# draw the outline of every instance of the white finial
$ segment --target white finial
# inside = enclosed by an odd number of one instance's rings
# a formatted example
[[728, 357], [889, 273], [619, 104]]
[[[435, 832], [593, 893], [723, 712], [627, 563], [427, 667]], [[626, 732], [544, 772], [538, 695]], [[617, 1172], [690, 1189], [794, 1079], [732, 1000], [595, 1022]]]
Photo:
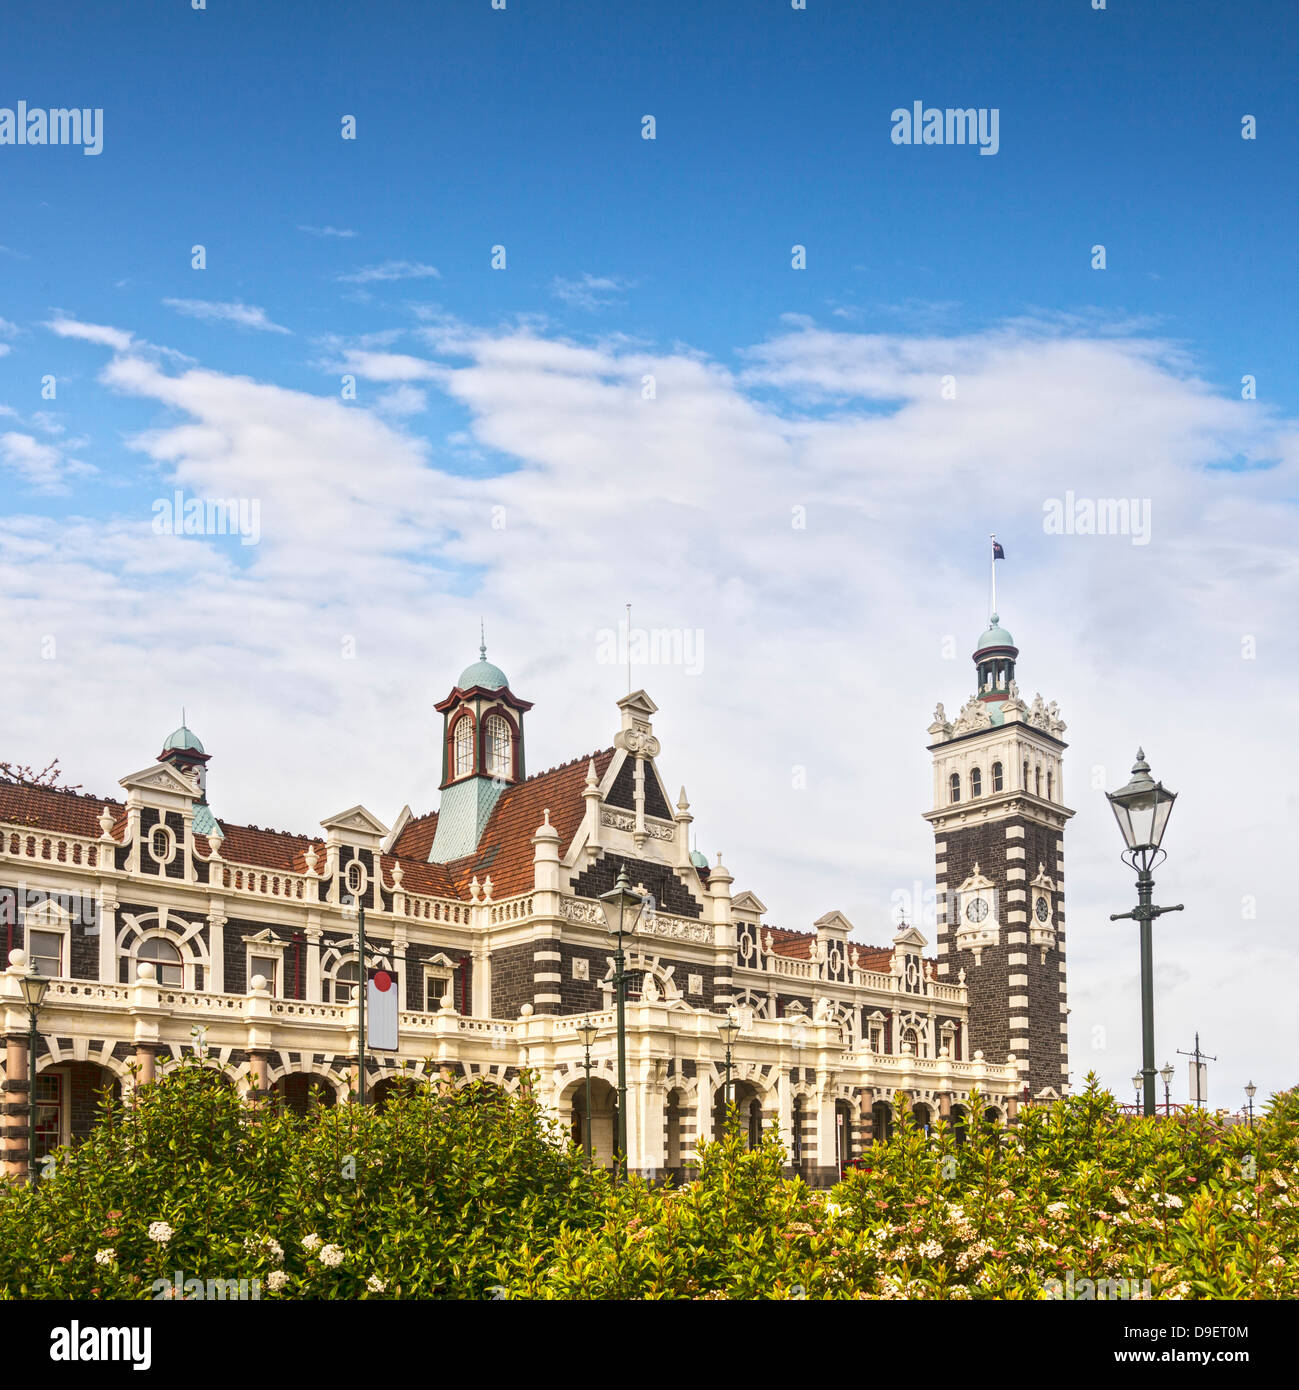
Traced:
[[585, 785], [588, 789], [593, 788], [598, 789], [598, 778], [596, 768], [593, 757], [589, 759]]

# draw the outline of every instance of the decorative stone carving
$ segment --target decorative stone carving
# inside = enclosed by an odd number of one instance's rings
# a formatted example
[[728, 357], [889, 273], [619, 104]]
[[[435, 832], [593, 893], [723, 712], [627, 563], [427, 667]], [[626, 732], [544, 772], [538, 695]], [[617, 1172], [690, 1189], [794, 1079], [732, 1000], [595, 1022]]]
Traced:
[[[607, 808], [602, 808], [600, 820], [600, 825], [630, 833], [636, 833], [637, 828], [634, 814]], [[664, 823], [647, 817], [645, 821], [644, 832], [651, 838], [664, 841], [674, 841], [677, 833], [674, 825]]]
[[605, 922], [603, 912], [598, 903], [588, 902], [573, 898], [562, 898], [560, 904], [561, 915], [567, 920], [577, 923], [604, 926]]
[[990, 727], [992, 722], [985, 703], [972, 696], [963, 707], [957, 719], [952, 725], [952, 733], [956, 735]]

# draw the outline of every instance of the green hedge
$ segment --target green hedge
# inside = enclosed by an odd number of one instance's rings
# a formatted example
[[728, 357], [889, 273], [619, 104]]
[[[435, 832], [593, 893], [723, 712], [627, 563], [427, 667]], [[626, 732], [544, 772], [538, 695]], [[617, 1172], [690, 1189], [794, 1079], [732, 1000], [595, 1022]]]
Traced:
[[159, 1279], [259, 1280], [261, 1297], [732, 1298], [1295, 1298], [1299, 1292], [1299, 1091], [1275, 1096], [1252, 1130], [1213, 1114], [1184, 1111], [1173, 1119], [1133, 1120], [1090, 1077], [1083, 1093], [1047, 1109], [1028, 1109], [1012, 1130], [974, 1124], [959, 1137], [942, 1124], [928, 1137], [904, 1116], [892, 1141], [869, 1149], [864, 1166], [826, 1194], [783, 1176], [785, 1157], [774, 1130], [747, 1152], [735, 1116], [724, 1140], [700, 1145], [699, 1179], [678, 1188], [632, 1180], [618, 1189], [565, 1141], [524, 1087], [508, 1097], [487, 1083], [419, 1085], [378, 1111], [348, 1105], [300, 1116], [266, 1109], [256, 1116], [211, 1073], [190, 1059], [141, 1092], [133, 1109], [110, 1104], [88, 1142], [57, 1155], [54, 1177], [32, 1190], [10, 1183], [0, 1204], [0, 1291], [7, 1297], [156, 1298]]

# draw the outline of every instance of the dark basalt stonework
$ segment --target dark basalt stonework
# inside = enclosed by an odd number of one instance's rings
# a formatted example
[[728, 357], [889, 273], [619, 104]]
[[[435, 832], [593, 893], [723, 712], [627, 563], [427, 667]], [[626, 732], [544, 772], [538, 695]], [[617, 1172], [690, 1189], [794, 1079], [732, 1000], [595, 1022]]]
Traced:
[[620, 869], [625, 867], [632, 887], [642, 884], [652, 893], [659, 908], [668, 913], [697, 919], [702, 916], [702, 906], [669, 868], [658, 864], [607, 853], [573, 882], [573, 891], [578, 896], [596, 898], [614, 888]]
[[[636, 759], [629, 755], [624, 762], [605, 800], [607, 805], [630, 811], [635, 811], [634, 780]], [[646, 762], [644, 779], [645, 799], [645, 813], [650, 816], [670, 820], [672, 815], [652, 766]]]

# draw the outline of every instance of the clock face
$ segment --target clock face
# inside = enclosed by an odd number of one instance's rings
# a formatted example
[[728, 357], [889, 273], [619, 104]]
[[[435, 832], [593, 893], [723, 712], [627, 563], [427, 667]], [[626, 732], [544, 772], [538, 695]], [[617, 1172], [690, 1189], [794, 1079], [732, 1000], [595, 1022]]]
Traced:
[[969, 920], [976, 923], [982, 922], [987, 917], [989, 910], [988, 902], [980, 897], [975, 897], [966, 908], [966, 915]]
[[1039, 922], [1044, 922], [1048, 919], [1049, 909], [1045, 896], [1040, 896], [1036, 899], [1035, 906], [1035, 914]]

